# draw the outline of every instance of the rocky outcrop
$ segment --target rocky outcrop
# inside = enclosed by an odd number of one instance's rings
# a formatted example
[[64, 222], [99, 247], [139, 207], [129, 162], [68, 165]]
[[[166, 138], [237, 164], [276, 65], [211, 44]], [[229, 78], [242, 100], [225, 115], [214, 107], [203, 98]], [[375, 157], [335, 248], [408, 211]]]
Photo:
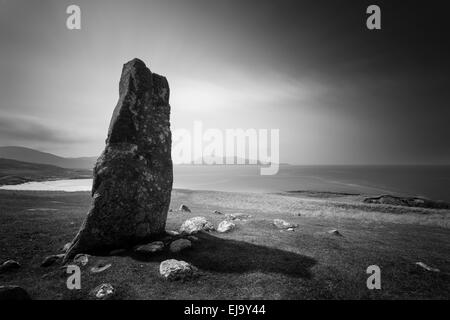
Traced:
[[417, 207], [425, 208], [442, 209], [450, 209], [450, 204], [442, 201], [435, 201], [427, 199], [414, 197], [400, 197], [389, 195], [380, 195], [382, 196], [365, 198], [363, 201], [364, 203], [381, 204], [392, 205], [396, 206]]
[[119, 89], [120, 98], [113, 113], [104, 150], [96, 163], [92, 190], [93, 204], [80, 230], [66, 254], [65, 261], [79, 253], [88, 253], [128, 247], [145, 242], [157, 235], [164, 233], [172, 188], [173, 174], [171, 155], [171, 145], [169, 87], [166, 78], [151, 72], [141, 60], [133, 59], [123, 66]]

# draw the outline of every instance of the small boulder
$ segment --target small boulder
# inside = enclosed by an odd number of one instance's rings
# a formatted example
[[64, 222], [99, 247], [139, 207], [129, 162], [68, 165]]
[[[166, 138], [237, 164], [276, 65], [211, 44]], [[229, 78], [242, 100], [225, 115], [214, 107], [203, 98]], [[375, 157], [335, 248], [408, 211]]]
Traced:
[[164, 243], [161, 241], [155, 241], [153, 242], [135, 247], [134, 251], [138, 253], [141, 253], [146, 254], [159, 252], [163, 250], [164, 248]]
[[217, 210], [214, 210], [213, 213], [215, 214], [222, 215], [223, 213]]
[[191, 212], [191, 211], [188, 206], [187, 206], [183, 204], [181, 206], [180, 204], [179, 211], [184, 212], [192, 213]]
[[202, 217], [195, 217], [185, 221], [180, 228], [180, 232], [184, 234], [192, 234], [196, 233], [200, 231], [210, 231], [214, 230], [214, 228], [213, 224], [206, 220], [206, 218]]
[[115, 292], [115, 288], [110, 284], [108, 283], [103, 283], [91, 291], [91, 295], [97, 299], [106, 300], [110, 299], [114, 296]]
[[298, 226], [298, 224], [293, 224], [281, 219], [275, 219], [274, 218], [273, 223], [276, 227], [280, 229], [284, 229], [297, 228]]
[[181, 251], [191, 247], [192, 245], [191, 241], [186, 239], [180, 239], [173, 241], [170, 245], [170, 251], [173, 253], [177, 253]]
[[333, 230], [329, 230], [328, 233], [336, 236], [341, 236], [342, 238], [342, 234], [336, 229], [331, 229]]
[[231, 214], [227, 214], [225, 215], [227, 219], [232, 220], [238, 220], [236, 221], [248, 219], [252, 217], [252, 216], [247, 214], [241, 213], [233, 213]]
[[6, 286], [0, 286], [0, 299], [1, 301], [10, 300], [31, 300], [30, 296], [29, 295], [26, 290], [18, 286], [10, 285]]
[[85, 266], [89, 261], [89, 255], [85, 254], [78, 254], [74, 257], [73, 262], [78, 265]]
[[190, 278], [195, 275], [196, 268], [190, 264], [186, 262], [173, 259], [169, 259], [161, 262], [160, 267], [160, 273], [165, 279], [170, 281], [177, 280], [182, 280]]
[[186, 236], [188, 237], [186, 238], [192, 242], [196, 242], [200, 240], [198, 237], [192, 235], [188, 235], [190, 236]]
[[41, 267], [47, 267], [52, 265], [56, 263], [57, 262], [61, 262], [63, 259], [65, 255], [64, 252], [63, 254], [51, 255], [46, 257], [41, 264]]
[[176, 236], [180, 235], [180, 233], [176, 231], [172, 230], [166, 230], [166, 234], [170, 236]]
[[222, 233], [228, 232], [232, 230], [237, 226], [234, 223], [226, 220], [223, 220], [218, 226], [217, 231], [221, 233]]
[[1, 265], [0, 266], [0, 274], [6, 272], [20, 268], [20, 264], [17, 261], [13, 260], [7, 260]]

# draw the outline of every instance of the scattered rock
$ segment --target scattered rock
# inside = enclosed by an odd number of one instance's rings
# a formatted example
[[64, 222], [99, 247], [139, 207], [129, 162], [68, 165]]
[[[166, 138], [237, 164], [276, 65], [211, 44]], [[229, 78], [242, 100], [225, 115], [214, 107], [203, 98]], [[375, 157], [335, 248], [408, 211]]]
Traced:
[[275, 219], [274, 218], [273, 223], [277, 228], [282, 229], [288, 229], [292, 228], [293, 229], [298, 227], [298, 224], [293, 224], [281, 219]]
[[123, 65], [119, 88], [119, 99], [113, 113], [108, 132], [105, 149], [98, 159], [94, 168], [92, 189], [93, 203], [87, 216], [65, 257], [65, 262], [79, 253], [93, 254], [112, 247], [121, 248], [131, 243], [138, 244], [153, 236], [162, 234], [165, 229], [167, 215], [170, 203], [173, 179], [173, 167], [171, 157], [171, 145], [169, 87], [166, 78], [151, 72], [142, 60], [134, 59]]
[[190, 248], [192, 245], [191, 241], [186, 239], [180, 239], [173, 241], [170, 245], [170, 251], [174, 253], [176, 253], [188, 248]]
[[135, 247], [134, 251], [138, 253], [142, 253], [146, 254], [159, 252], [163, 250], [164, 248], [164, 243], [161, 241], [157, 241], [153, 242]]
[[99, 273], [104, 271], [112, 266], [112, 264], [108, 263], [105, 261], [99, 261], [96, 266], [92, 267], [90, 271], [93, 273]]
[[228, 232], [234, 229], [237, 226], [234, 223], [226, 220], [223, 220], [218, 226], [217, 231], [223, 233]]
[[1, 265], [0, 266], [0, 274], [6, 272], [8, 272], [12, 270], [16, 270], [16, 269], [20, 268], [20, 264], [17, 261], [13, 260], [7, 260]]
[[7, 300], [32, 300], [26, 290], [18, 286], [10, 285], [6, 286], [0, 286], [0, 300], [4, 301]]
[[285, 230], [290, 231], [295, 231], [295, 229], [293, 228], [288, 228]]
[[440, 272], [440, 270], [436, 268], [431, 267], [422, 262], [416, 262], [415, 264], [420, 267], [428, 271], [435, 272]]
[[252, 217], [252, 216], [247, 214], [241, 213], [233, 213], [231, 214], [227, 214], [225, 215], [227, 219], [232, 220], [238, 220], [236, 221], [248, 219]]
[[41, 264], [41, 267], [47, 267], [52, 265], [59, 261], [60, 263], [66, 254], [58, 254], [56, 255], [51, 255], [46, 257]]
[[166, 230], [166, 234], [168, 234], [170, 236], [176, 236], [180, 235], [180, 233], [176, 231], [172, 230]]
[[194, 266], [186, 262], [173, 259], [169, 259], [161, 262], [160, 267], [160, 274], [166, 279], [170, 281], [177, 280], [182, 280], [190, 278], [194, 275], [197, 270]]
[[109, 255], [112, 256], [119, 256], [124, 254], [128, 251], [127, 250], [122, 248], [123, 249], [117, 249], [110, 251]]
[[184, 212], [192, 213], [191, 212], [191, 211], [188, 206], [187, 206], [183, 204], [181, 206], [180, 204], [179, 211]]
[[89, 261], [89, 255], [85, 254], [78, 254], [74, 257], [73, 261], [75, 264], [85, 266]]
[[195, 217], [185, 221], [180, 228], [180, 232], [186, 234], [192, 234], [196, 233], [200, 231], [210, 231], [214, 230], [214, 228], [213, 224], [206, 220], [206, 218], [202, 217]]
[[103, 283], [91, 291], [91, 295], [98, 299], [105, 300], [107, 300], [113, 297], [115, 293], [115, 289], [111, 284], [107, 283]]
[[63, 246], [61, 250], [65, 253], [66, 252], [70, 249], [72, 243], [70, 242], [67, 243]]
[[215, 214], [222, 215], [223, 213], [217, 210], [214, 210], [213, 213]]
[[329, 230], [328, 233], [336, 236], [342, 236], [340, 237], [344, 236], [336, 229], [331, 229], [333, 230]]

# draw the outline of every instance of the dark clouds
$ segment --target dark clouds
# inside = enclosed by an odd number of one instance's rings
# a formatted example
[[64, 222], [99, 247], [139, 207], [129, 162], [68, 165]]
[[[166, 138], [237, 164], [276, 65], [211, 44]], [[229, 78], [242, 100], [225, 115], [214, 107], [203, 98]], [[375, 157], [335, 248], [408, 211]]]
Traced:
[[[0, 91], [1, 110], [10, 117], [0, 116], [0, 144], [45, 142], [51, 151], [51, 145], [68, 145], [66, 154], [96, 154], [103, 146], [107, 123], [117, 98], [117, 84], [121, 63], [137, 55], [151, 64], [152, 70], [168, 76], [172, 91], [172, 120], [175, 127], [190, 128], [196, 119], [221, 129], [234, 127], [261, 128], [280, 128], [282, 162], [314, 164], [333, 163], [347, 164], [450, 163], [449, 89], [450, 77], [448, 42], [447, 12], [441, 1], [291, 0], [232, 0], [76, 1], [82, 8], [82, 31], [69, 33], [64, 26], [65, 8], [70, 2], [52, 1], [31, 2], [10, 0], [1, 3], [0, 22]], [[371, 3], [381, 6], [382, 30], [370, 31], [366, 28], [366, 9]]]

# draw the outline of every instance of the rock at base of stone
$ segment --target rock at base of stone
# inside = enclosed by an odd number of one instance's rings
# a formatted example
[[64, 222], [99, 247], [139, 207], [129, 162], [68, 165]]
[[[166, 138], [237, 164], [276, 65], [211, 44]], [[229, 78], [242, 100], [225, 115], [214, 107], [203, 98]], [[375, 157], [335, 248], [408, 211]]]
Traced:
[[180, 228], [180, 233], [185, 234], [192, 234], [196, 233], [200, 231], [211, 231], [215, 230], [213, 224], [208, 221], [207, 221], [205, 217], [195, 217], [185, 221]]
[[17, 300], [31, 300], [30, 296], [29, 295], [26, 290], [18, 286], [8, 285], [10, 286], [0, 286], [0, 301]]
[[136, 253], [149, 254], [159, 252], [163, 250], [164, 248], [164, 243], [161, 241], [155, 241], [153, 242], [135, 247], [134, 250]]
[[221, 233], [223, 233], [231, 231], [237, 226], [232, 222], [225, 220], [218, 225], [217, 231]]
[[169, 259], [161, 262], [160, 267], [160, 272], [161, 276], [170, 281], [179, 280], [183, 280], [188, 279], [194, 276], [197, 269], [193, 266], [185, 261], [181, 261], [173, 259]]
[[331, 229], [333, 230], [329, 230], [328, 233], [333, 235], [342, 237], [343, 235], [336, 229]]
[[177, 253], [188, 248], [192, 248], [192, 244], [190, 240], [184, 239], [180, 239], [173, 241], [170, 245], [170, 251], [173, 253]]

